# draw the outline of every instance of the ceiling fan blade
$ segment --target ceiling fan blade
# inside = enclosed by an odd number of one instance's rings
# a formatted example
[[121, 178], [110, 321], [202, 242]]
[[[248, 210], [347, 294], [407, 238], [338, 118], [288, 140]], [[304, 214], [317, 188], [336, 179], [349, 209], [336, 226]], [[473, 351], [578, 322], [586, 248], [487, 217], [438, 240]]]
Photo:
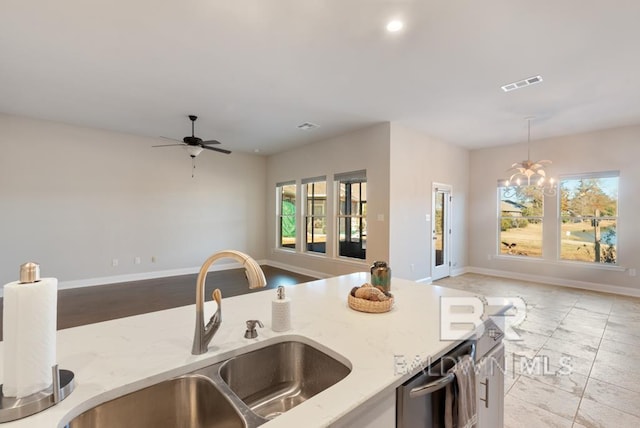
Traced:
[[231, 151], [224, 149], [213, 147], [205, 146], [201, 146], [203, 149], [215, 151], [220, 152], [226, 154], [230, 154], [231, 152]]
[[178, 146], [183, 146], [184, 144], [182, 143], [180, 144], [173, 144], [159, 145], [155, 145], [151, 147], [161, 147]]
[[164, 139], [178, 142], [183, 142], [180, 140], [168, 137], [161, 136], [158, 138], [160, 138]]
[[219, 141], [215, 140], [207, 140], [209, 141], [204, 141], [200, 144], [205, 145], [209, 145], [222, 144]]

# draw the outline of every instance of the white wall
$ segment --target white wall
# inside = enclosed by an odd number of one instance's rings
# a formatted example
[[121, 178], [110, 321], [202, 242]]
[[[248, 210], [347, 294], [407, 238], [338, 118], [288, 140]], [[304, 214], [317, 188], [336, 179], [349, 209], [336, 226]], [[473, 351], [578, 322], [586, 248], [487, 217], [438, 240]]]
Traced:
[[[470, 172], [470, 266], [488, 270], [487, 273], [507, 272], [512, 274], [546, 278], [556, 282], [590, 287], [590, 284], [597, 284], [597, 289], [628, 292], [632, 289], [640, 292], [640, 278], [629, 276], [627, 271], [586, 268], [585, 266], [556, 261], [558, 228], [556, 198], [545, 198], [545, 211], [543, 261], [518, 261], [508, 257], [488, 258], [497, 253], [497, 180], [506, 176], [506, 171], [512, 163], [526, 158], [526, 145], [513, 145], [471, 151]], [[546, 170], [554, 177], [569, 174], [616, 170], [620, 171], [618, 239], [618, 264], [626, 268], [640, 268], [640, 175], [638, 160], [640, 156], [640, 126], [631, 126], [532, 142], [531, 153], [532, 160], [549, 159], [554, 163]]]
[[[389, 214], [389, 123], [383, 123], [354, 132], [301, 147], [269, 157], [267, 163], [266, 193], [268, 197], [267, 202], [267, 246], [269, 250], [268, 258], [273, 261], [302, 269], [333, 275], [366, 270], [373, 260], [388, 260], [389, 234], [388, 220]], [[367, 170], [367, 207], [368, 213], [367, 262], [335, 257], [335, 248], [327, 245], [327, 256], [304, 253], [300, 241], [295, 252], [276, 249], [276, 183], [294, 180], [299, 184], [301, 179], [325, 175], [330, 185], [335, 173], [363, 170]], [[327, 235], [335, 236], [335, 220], [328, 217]], [[329, 198], [328, 213], [335, 213], [333, 202], [336, 198]], [[302, 198], [298, 197], [298, 213]], [[377, 220], [380, 214], [384, 220]]]
[[[453, 185], [453, 263], [488, 273], [540, 277], [576, 285], [594, 284], [607, 291], [640, 292], [640, 279], [620, 270], [599, 270], [555, 261], [557, 229], [545, 222], [545, 260], [532, 262], [496, 257], [497, 239], [496, 180], [505, 176], [508, 165], [526, 156], [526, 146], [518, 145], [470, 151], [446, 144], [395, 124], [385, 123], [266, 158], [237, 152], [229, 156], [205, 152], [197, 158], [196, 178], [191, 179], [190, 158], [179, 148], [150, 148], [160, 140], [0, 114], [0, 285], [18, 278], [18, 265], [29, 260], [40, 262], [43, 276], [57, 276], [62, 282], [90, 283], [94, 278], [106, 283], [115, 278], [194, 269], [213, 251], [228, 248], [243, 250], [254, 257], [329, 275], [365, 270], [374, 259], [389, 260], [394, 276], [417, 280], [430, 277], [431, 244], [425, 214], [431, 214], [431, 186], [434, 181]], [[325, 175], [330, 181], [334, 173], [367, 169], [369, 222], [367, 262], [333, 258], [335, 249], [329, 248], [329, 257], [275, 250], [275, 182]], [[620, 169], [620, 204], [618, 260], [622, 267], [640, 269], [640, 169], [636, 164], [640, 156], [640, 125], [533, 142], [532, 159], [548, 158], [554, 161], [548, 172], [555, 175]], [[547, 214], [557, 209], [555, 199], [545, 201]], [[119, 258], [119, 267], [111, 267], [112, 258]], [[141, 265], [134, 265], [135, 256], [141, 257]]]
[[390, 175], [391, 179], [390, 198], [390, 262], [393, 276], [416, 280], [431, 278], [431, 222], [427, 222], [425, 215], [432, 215], [432, 183], [452, 184], [452, 211], [451, 224], [452, 228], [451, 253], [452, 268], [467, 266], [467, 219], [469, 179], [468, 175], [469, 155], [468, 150], [433, 139], [420, 133], [392, 123], [391, 128], [391, 150]]
[[[0, 285], [17, 279], [19, 265], [27, 260], [41, 263], [42, 276], [55, 276], [61, 281], [84, 280], [122, 275], [197, 267], [215, 250], [230, 248], [245, 251], [259, 260], [265, 257], [264, 178], [266, 174], [266, 158], [239, 153], [227, 155], [204, 151], [197, 159], [196, 178], [191, 178], [191, 160], [181, 147], [150, 148], [166, 141], [0, 114]], [[112, 258], [120, 259], [118, 268], [111, 267]], [[135, 256], [141, 257], [141, 264], [134, 265]], [[151, 256], [157, 257], [157, 263], [151, 263]]]

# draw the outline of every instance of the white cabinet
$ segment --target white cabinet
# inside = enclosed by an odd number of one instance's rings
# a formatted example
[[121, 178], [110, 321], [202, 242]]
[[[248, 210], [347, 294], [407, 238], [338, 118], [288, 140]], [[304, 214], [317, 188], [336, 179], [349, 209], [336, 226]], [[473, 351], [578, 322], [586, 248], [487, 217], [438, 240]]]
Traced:
[[502, 428], [504, 421], [504, 361], [505, 357], [504, 350], [504, 345], [501, 343], [488, 354], [478, 362], [476, 381], [477, 408], [478, 420], [477, 428]]

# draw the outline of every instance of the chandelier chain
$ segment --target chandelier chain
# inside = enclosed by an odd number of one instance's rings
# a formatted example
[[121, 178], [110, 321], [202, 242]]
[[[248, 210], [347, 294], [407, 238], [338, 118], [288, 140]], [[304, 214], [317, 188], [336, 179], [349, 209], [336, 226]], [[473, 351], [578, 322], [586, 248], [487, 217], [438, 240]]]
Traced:
[[524, 179], [527, 185], [532, 185], [531, 180], [533, 177], [533, 185], [541, 189], [545, 195], [552, 196], [556, 194], [556, 186], [554, 178], [548, 178], [544, 169], [544, 165], [552, 164], [550, 160], [531, 161], [530, 148], [531, 121], [531, 117], [526, 118], [528, 124], [527, 133], [527, 160], [514, 163], [508, 171], [512, 174], [504, 183], [508, 188], [514, 180], [519, 187]]

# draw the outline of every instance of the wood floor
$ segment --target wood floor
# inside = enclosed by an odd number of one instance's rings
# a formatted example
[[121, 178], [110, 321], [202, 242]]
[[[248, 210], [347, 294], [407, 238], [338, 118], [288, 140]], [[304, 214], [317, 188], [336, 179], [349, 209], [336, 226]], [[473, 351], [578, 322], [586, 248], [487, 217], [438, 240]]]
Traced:
[[[182, 306], [195, 304], [196, 274], [180, 276], [72, 289], [58, 291], [57, 329], [62, 329]], [[210, 272], [207, 277], [205, 295], [207, 300], [211, 300], [211, 294], [215, 288], [220, 288], [223, 298], [264, 290], [265, 289], [249, 290], [243, 268], [223, 271]], [[291, 285], [311, 281], [316, 279], [269, 266], [262, 266], [267, 282], [267, 288], [275, 288], [280, 285]], [[2, 307], [3, 299], [0, 298], [0, 328], [2, 324]]]

